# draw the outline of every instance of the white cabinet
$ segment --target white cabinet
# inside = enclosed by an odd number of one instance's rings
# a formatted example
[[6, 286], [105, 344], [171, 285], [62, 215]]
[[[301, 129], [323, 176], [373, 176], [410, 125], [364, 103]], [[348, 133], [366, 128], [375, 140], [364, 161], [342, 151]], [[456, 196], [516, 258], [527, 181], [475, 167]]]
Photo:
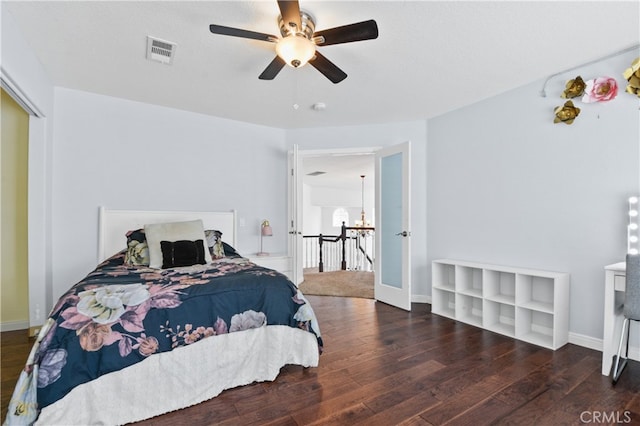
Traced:
[[568, 342], [569, 305], [570, 275], [565, 273], [491, 265], [457, 260], [443, 259], [432, 262], [432, 309], [433, 313], [554, 350], [559, 348]]
[[271, 254], [267, 256], [262, 256], [252, 255], [248, 257], [250, 261], [258, 265], [271, 269], [273, 269], [284, 274], [291, 280], [293, 275], [292, 266], [292, 261], [291, 257], [285, 254]]

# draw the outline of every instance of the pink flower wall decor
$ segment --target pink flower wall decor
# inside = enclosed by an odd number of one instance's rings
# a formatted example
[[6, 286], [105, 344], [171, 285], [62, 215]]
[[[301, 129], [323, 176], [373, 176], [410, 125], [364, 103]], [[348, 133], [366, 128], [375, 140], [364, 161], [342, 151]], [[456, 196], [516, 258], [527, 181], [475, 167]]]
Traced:
[[617, 96], [618, 88], [616, 80], [610, 77], [598, 77], [598, 78], [587, 81], [582, 101], [586, 103], [600, 102], [604, 102], [612, 100]]

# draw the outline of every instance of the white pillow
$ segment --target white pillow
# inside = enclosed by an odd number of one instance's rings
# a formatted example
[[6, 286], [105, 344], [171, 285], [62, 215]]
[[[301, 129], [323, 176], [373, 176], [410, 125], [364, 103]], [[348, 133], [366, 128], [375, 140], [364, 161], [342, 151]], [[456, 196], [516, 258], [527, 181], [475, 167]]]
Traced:
[[206, 239], [202, 220], [193, 220], [195, 221], [176, 222], [153, 224], [147, 224], [144, 226], [149, 252], [150, 267], [155, 268], [161, 268], [163, 263], [161, 247], [161, 241], [169, 241], [173, 242], [181, 240], [186, 240], [191, 241], [202, 240], [205, 245], [205, 259], [207, 263], [211, 263], [212, 259], [206, 244]]

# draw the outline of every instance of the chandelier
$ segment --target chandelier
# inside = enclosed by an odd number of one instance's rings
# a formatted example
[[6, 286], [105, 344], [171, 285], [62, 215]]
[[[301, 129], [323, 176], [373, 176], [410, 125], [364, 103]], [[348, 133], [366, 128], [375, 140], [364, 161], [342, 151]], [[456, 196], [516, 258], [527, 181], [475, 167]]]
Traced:
[[362, 181], [361, 202], [361, 215], [360, 220], [356, 220], [355, 223], [355, 227], [360, 228], [366, 228], [371, 226], [370, 221], [366, 220], [364, 206], [364, 183], [365, 175], [360, 175]]

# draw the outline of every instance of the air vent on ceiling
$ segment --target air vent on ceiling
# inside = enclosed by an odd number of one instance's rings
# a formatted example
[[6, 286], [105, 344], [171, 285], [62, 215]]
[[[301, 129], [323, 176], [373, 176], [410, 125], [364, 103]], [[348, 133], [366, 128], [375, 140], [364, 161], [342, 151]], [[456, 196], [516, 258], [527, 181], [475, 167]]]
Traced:
[[316, 171], [314, 172], [308, 173], [307, 176], [317, 176], [327, 173], [323, 171]]
[[177, 46], [177, 44], [172, 42], [163, 40], [148, 36], [147, 39], [147, 59], [160, 62], [166, 64], [171, 64], [173, 60]]

